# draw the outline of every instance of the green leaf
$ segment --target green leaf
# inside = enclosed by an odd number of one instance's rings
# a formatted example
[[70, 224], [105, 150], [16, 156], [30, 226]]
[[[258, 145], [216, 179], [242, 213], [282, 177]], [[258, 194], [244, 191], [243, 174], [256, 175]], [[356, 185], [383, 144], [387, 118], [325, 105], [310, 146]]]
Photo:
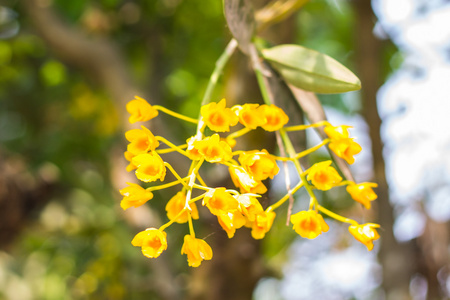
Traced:
[[307, 91], [326, 94], [347, 92], [361, 89], [360, 80], [347, 68], [332, 58], [326, 55], [310, 49], [297, 45], [281, 45], [271, 48], [262, 50], [263, 57], [275, 68], [288, 83]]
[[249, 54], [249, 46], [255, 31], [255, 25], [254, 12], [249, 0], [224, 0], [224, 12], [227, 23], [230, 30], [233, 36], [238, 42], [239, 47], [244, 53]]

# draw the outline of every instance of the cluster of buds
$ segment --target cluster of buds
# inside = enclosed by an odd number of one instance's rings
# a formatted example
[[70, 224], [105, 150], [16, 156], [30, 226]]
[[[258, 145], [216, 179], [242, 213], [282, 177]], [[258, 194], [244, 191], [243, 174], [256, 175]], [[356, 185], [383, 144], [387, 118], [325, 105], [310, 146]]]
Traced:
[[[300, 236], [311, 239], [330, 229], [321, 214], [349, 224], [349, 232], [371, 251], [373, 247], [373, 241], [379, 238], [376, 228], [380, 226], [372, 223], [360, 224], [354, 220], [341, 216], [320, 205], [314, 193], [314, 189], [325, 191], [338, 186], [345, 186], [351, 197], [369, 209], [372, 201], [378, 198], [373, 189], [377, 184], [366, 182], [357, 184], [352, 181], [344, 180], [332, 165], [332, 160], [316, 163], [306, 170], [302, 169], [299, 159], [326, 145], [338, 156], [350, 163], [354, 163], [354, 156], [361, 151], [361, 147], [349, 136], [348, 130], [349, 126], [333, 126], [326, 121], [309, 125], [286, 126], [289, 119], [283, 110], [274, 105], [245, 104], [227, 108], [225, 98], [217, 103], [210, 103], [202, 106], [199, 119], [190, 118], [157, 105], [151, 105], [144, 99], [137, 97], [127, 104], [127, 110], [130, 114], [129, 123], [149, 121], [161, 112], [197, 125], [196, 133], [182, 145], [177, 145], [160, 136], [156, 136], [144, 126], [139, 129], [131, 129], [124, 134], [129, 143], [124, 157], [129, 161], [127, 171], [135, 170], [136, 178], [146, 183], [158, 181], [164, 182], [167, 170], [173, 174], [176, 180], [144, 188], [138, 184], [130, 183], [120, 191], [123, 197], [120, 206], [124, 209], [141, 206], [153, 198], [153, 191], [178, 185], [182, 188], [167, 203], [165, 207], [169, 221], [158, 228], [149, 228], [137, 234], [132, 241], [132, 245], [141, 247], [144, 255], [150, 258], [158, 257], [168, 247], [165, 229], [174, 223], [189, 224], [189, 234], [185, 235], [181, 253], [186, 254], [189, 266], [198, 267], [203, 260], [210, 260], [214, 253], [205, 240], [196, 237], [192, 221], [200, 218], [197, 203], [206, 206], [210, 213], [217, 217], [218, 222], [230, 239], [234, 236], [236, 230], [244, 226], [250, 228], [252, 237], [261, 240], [270, 229], [276, 215], [275, 210], [283, 204], [302, 187], [306, 189], [310, 197], [309, 209], [289, 216], [294, 229]], [[286, 195], [265, 209], [257, 199], [268, 190], [263, 181], [273, 178], [279, 171], [278, 162], [292, 162], [299, 174], [299, 181], [293, 189], [289, 187]], [[259, 127], [267, 131], [279, 133], [289, 157], [276, 156], [265, 150], [233, 151], [236, 139]], [[297, 153], [294, 149], [287, 133], [322, 126], [329, 137], [310, 149]], [[236, 188], [211, 187], [206, 184], [199, 171], [204, 162], [225, 165]], [[160, 156], [170, 152], [177, 152], [191, 161], [187, 176], [182, 176]], [[221, 137], [219, 133], [230, 132], [230, 128], [240, 123], [240, 129]], [[205, 137], [205, 128], [214, 134]], [[160, 148], [160, 142], [166, 146]]]

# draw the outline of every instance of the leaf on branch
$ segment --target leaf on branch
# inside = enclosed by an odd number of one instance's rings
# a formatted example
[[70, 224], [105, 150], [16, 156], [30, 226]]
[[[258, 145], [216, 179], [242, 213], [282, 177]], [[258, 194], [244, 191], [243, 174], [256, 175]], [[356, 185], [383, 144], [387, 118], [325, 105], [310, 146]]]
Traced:
[[227, 23], [230, 30], [233, 36], [238, 42], [240, 48], [244, 53], [248, 54], [251, 41], [254, 34], [256, 25], [255, 26], [254, 12], [249, 0], [224, 0], [224, 12]]
[[332, 58], [326, 55], [310, 49], [297, 45], [281, 45], [271, 48], [262, 50], [263, 57], [271, 63], [271, 64], [289, 84], [307, 91], [326, 94], [347, 92], [357, 90], [361, 88], [360, 80], [347, 68]]

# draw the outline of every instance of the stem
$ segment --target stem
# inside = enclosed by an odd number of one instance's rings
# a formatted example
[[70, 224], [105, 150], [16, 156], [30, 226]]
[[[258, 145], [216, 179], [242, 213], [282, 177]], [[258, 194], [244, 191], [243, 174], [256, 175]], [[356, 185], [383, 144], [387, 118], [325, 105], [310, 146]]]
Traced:
[[241, 154], [245, 152], [246, 151], [240, 150], [232, 152], [232, 155], [233, 157]]
[[330, 125], [331, 124], [327, 121], [322, 121], [308, 125], [298, 125], [286, 127], [284, 127], [285, 131], [289, 132], [290, 131], [297, 131], [304, 130], [309, 128], [313, 128]]
[[201, 194], [201, 195], [191, 199], [188, 204], [191, 204], [203, 198], [204, 198], [204, 196], [208, 193], [205, 193]]
[[188, 187], [184, 181], [173, 168], [169, 163], [165, 162], [164, 163], [164, 164], [172, 173], [177, 179], [180, 183], [184, 185], [184, 187], [188, 188]]
[[200, 183], [202, 185], [206, 187], [207, 187], [207, 185], [203, 179], [200, 175], [201, 174], [197, 173], [197, 179]]
[[288, 157], [282, 157], [270, 154], [270, 156], [276, 160], [284, 162], [293, 161], [296, 159], [294, 158], [295, 159]]
[[[191, 215], [189, 211], [191, 209], [187, 209], [185, 206], [174, 218], [165, 224], [160, 227], [159, 230], [163, 231], [164, 229], [168, 227], [176, 221], [184, 212], [188, 211], [188, 215], [190, 223], [190, 229], [191, 233], [195, 238], [195, 233], [194, 233], [192, 224]], [[191, 199], [190, 203], [192, 203], [202, 198], [206, 194], [203, 194], [193, 199]], [[192, 232], [191, 229], [191, 225], [192, 227]]]
[[274, 210], [280, 206], [287, 200], [291, 197], [290, 196], [300, 189], [303, 185], [302, 181], [301, 183], [300, 181], [295, 187], [278, 201], [266, 209], [266, 212], [270, 212], [270, 211]]
[[183, 115], [170, 110], [162, 106], [158, 105], [153, 105], [154, 108], [165, 113], [174, 117], [191, 123], [198, 124], [198, 120]]
[[176, 221], [186, 210], [186, 208], [183, 208], [173, 219], [166, 223], [162, 225], [159, 229], [161, 231], [162, 231], [168, 227]]
[[[180, 181], [179, 180], [168, 183], [164, 184], [165, 185], [153, 186], [145, 189], [148, 191], [152, 191], [159, 190], [171, 187], [176, 185], [180, 183]], [[187, 177], [186, 177], [182, 179], [183, 182], [187, 179], [189, 178]]]
[[187, 157], [189, 157], [186, 151], [183, 150], [179, 147], [172, 143], [166, 139], [160, 136], [156, 136], [155, 139], [164, 143], [168, 146], [170, 147], [181, 154]]
[[195, 184], [191, 187], [196, 188], [202, 190], [208, 191], [212, 189], [212, 188], [207, 187], [206, 185], [201, 185], [193, 183]]
[[246, 127], [244, 128], [243, 128], [227, 136], [226, 138], [229, 138], [234, 139], [243, 135], [251, 131], [252, 129]]
[[[168, 148], [166, 149], [160, 149], [155, 151], [159, 154], [163, 154], [170, 153], [178, 150], [174, 149], [175, 148]], [[187, 144], [184, 144], [176, 147], [180, 148], [178, 149], [183, 149], [187, 148]]]
[[191, 213], [189, 211], [188, 213], [188, 218], [189, 228], [190, 234], [194, 239], [195, 237], [195, 233], [193, 225]]
[[344, 186], [352, 184], [357, 184], [354, 182], [349, 180], [345, 180], [343, 181], [342, 181], [338, 184], [335, 186]]
[[203, 158], [197, 162], [197, 164], [192, 170], [189, 175], [189, 181], [187, 189], [185, 207], [185, 209], [191, 210], [189, 206], [189, 201], [191, 200], [192, 194], [192, 187], [194, 186], [196, 178], [196, 176], [198, 172], [198, 170], [204, 161], [204, 158]]
[[265, 104], [269, 105], [273, 104], [273, 102], [270, 96], [270, 94], [265, 81], [266, 80], [263, 73], [263, 68], [261, 63], [259, 57], [258, 53], [254, 44], [250, 44], [250, 54], [253, 67], [262, 96], [263, 100], [264, 100]]
[[[290, 176], [288, 167], [287, 163], [288, 162], [283, 160], [283, 167], [284, 171], [285, 181], [286, 188], [288, 192], [289, 202], [287, 213], [286, 224], [286, 226], [289, 226], [289, 222], [292, 212], [293, 204], [295, 200], [293, 196], [292, 197], [291, 185]], [[276, 133], [276, 139], [277, 143], [280, 153], [283, 157], [286, 157], [286, 151], [280, 134], [278, 130]]]
[[306, 150], [299, 153], [295, 156], [295, 159], [298, 159], [307, 155], [317, 150], [323, 146], [330, 142], [330, 139], [325, 139], [319, 144], [311, 148]]
[[327, 215], [341, 222], [348, 223], [354, 225], [358, 225], [358, 223], [354, 220], [347, 218], [341, 216], [325, 208], [320, 205], [317, 205], [318, 210]]
[[219, 58], [216, 63], [215, 68], [212, 73], [207, 87], [203, 98], [201, 104], [201, 106], [206, 105], [210, 100], [213, 91], [223, 70], [224, 67], [233, 53], [237, 47], [238, 43], [235, 39], [232, 39], [228, 44], [224, 51]]
[[286, 147], [288, 153], [290, 157], [295, 159], [293, 161], [300, 178], [304, 186], [311, 198], [311, 202], [315, 204], [319, 204], [311, 186], [308, 182], [301, 166], [300, 162], [296, 159], [295, 158], [297, 154], [287, 134], [284, 130], [283, 128], [279, 130], [281, 137]]

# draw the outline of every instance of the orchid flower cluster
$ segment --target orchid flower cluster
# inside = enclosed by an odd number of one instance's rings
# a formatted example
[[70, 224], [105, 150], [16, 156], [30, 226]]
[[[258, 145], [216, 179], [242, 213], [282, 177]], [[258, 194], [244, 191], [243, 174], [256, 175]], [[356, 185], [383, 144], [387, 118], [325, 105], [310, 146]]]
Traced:
[[[177, 145], [160, 136], [156, 136], [145, 126], [127, 131], [124, 135], [129, 142], [125, 156], [129, 163], [127, 171], [135, 170], [136, 178], [145, 183], [159, 181], [164, 182], [167, 170], [173, 174], [177, 180], [144, 188], [140, 184], [130, 183], [119, 192], [124, 196], [120, 204], [123, 209], [141, 206], [154, 197], [152, 192], [174, 186], [180, 185], [181, 189], [167, 203], [165, 207], [169, 221], [158, 228], [149, 228], [138, 233], [131, 242], [134, 246], [141, 247], [143, 255], [150, 258], [156, 258], [168, 247], [165, 229], [175, 223], [188, 224], [189, 234], [185, 235], [180, 254], [186, 254], [189, 266], [198, 267], [203, 260], [210, 260], [214, 253], [205, 240], [196, 237], [193, 222], [200, 217], [197, 205], [206, 206], [210, 213], [217, 217], [218, 222], [230, 239], [234, 236], [236, 230], [244, 226], [251, 229], [251, 234], [254, 239], [262, 239], [270, 229], [276, 215], [275, 210], [287, 201], [302, 187], [306, 189], [310, 197], [309, 209], [289, 216], [294, 229], [301, 237], [313, 239], [329, 229], [322, 214], [348, 224], [350, 233], [371, 251], [373, 247], [373, 241], [379, 238], [376, 228], [380, 226], [372, 223], [360, 224], [354, 220], [341, 216], [320, 205], [314, 193], [314, 189], [325, 191], [338, 186], [344, 186], [352, 198], [368, 209], [377, 196], [373, 190], [378, 184], [367, 182], [357, 183], [343, 179], [332, 165], [332, 160], [319, 162], [304, 171], [298, 160], [326, 145], [338, 156], [342, 158], [350, 164], [354, 163], [354, 156], [362, 149], [348, 134], [349, 125], [333, 126], [326, 121], [309, 125], [285, 126], [290, 119], [282, 109], [274, 105], [244, 104], [227, 108], [225, 98], [217, 103], [213, 102], [202, 106], [199, 119], [190, 118], [157, 105], [151, 105], [145, 100], [137, 96], [125, 106], [130, 114], [129, 123], [143, 122], [153, 119], [161, 112], [197, 125], [196, 133], [182, 145]], [[265, 209], [257, 199], [268, 190], [263, 181], [273, 178], [280, 171], [277, 162], [292, 162], [299, 174], [299, 182], [279, 200]], [[236, 140], [258, 127], [270, 132], [278, 131], [289, 156], [285, 157], [276, 156], [265, 150], [233, 151]], [[295, 151], [287, 133], [322, 126], [328, 137], [316, 146], [299, 153]], [[198, 171], [206, 163], [225, 165], [236, 188], [209, 187]], [[182, 176], [167, 162], [162, 157], [165, 153], [176, 152], [192, 161], [187, 176]], [[223, 136], [232, 126], [241, 126], [238, 130]], [[209, 136], [204, 136], [207, 126], [213, 134]], [[159, 147], [161, 143], [167, 147]]]

